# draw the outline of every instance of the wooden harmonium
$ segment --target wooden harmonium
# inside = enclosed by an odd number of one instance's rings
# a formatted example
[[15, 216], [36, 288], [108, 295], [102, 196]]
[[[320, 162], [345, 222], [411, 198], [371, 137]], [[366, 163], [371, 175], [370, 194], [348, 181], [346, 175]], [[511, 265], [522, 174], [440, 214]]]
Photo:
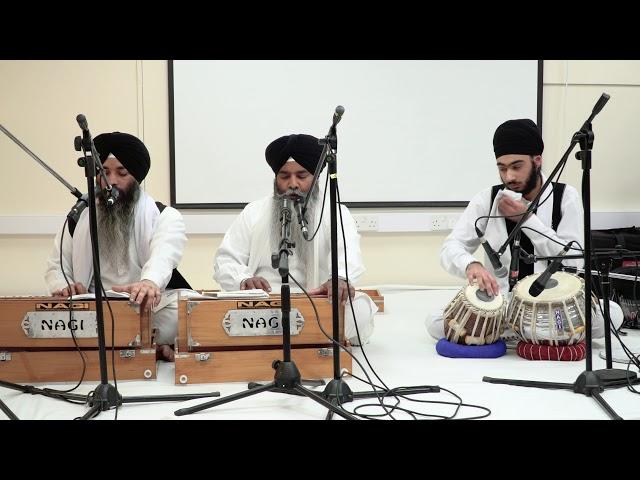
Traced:
[[[22, 382], [77, 381], [82, 373], [83, 363], [79, 349], [84, 355], [86, 366], [84, 380], [100, 380], [98, 357], [98, 334], [95, 300], [77, 300], [71, 301], [58, 297], [0, 297], [0, 380]], [[107, 303], [103, 301], [104, 332], [110, 379], [112, 375], [111, 366], [111, 346], [115, 348], [116, 380], [156, 378], [155, 351], [152, 347], [149, 313], [141, 314], [138, 306], [132, 304], [126, 299], [109, 299], [113, 320]]]
[[[279, 295], [270, 295], [269, 298], [253, 299], [180, 298], [178, 314], [178, 341], [176, 347], [175, 366], [176, 384], [266, 380], [273, 379], [274, 373], [272, 366], [273, 360], [282, 360], [282, 333], [281, 300]], [[319, 324], [328, 335], [332, 336], [332, 306], [324, 296], [312, 297], [318, 312], [317, 320], [311, 301], [304, 295], [291, 294], [290, 328], [291, 356], [303, 378], [315, 379], [333, 377], [333, 346], [330, 339], [324, 335]], [[344, 306], [339, 308], [339, 340], [342, 345], [348, 346], [344, 339]], [[341, 366], [350, 369], [352, 363], [350, 355], [341, 349]]]

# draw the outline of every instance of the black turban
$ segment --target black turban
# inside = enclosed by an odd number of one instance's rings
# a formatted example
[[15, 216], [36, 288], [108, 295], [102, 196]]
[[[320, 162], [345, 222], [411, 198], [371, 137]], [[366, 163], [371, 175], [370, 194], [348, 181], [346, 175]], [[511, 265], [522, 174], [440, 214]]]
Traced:
[[321, 156], [323, 146], [318, 144], [318, 139], [310, 135], [302, 134], [294, 134], [278, 138], [268, 145], [265, 151], [266, 160], [276, 175], [284, 164], [291, 158], [301, 165], [310, 173], [314, 173]]
[[531, 155], [535, 156], [543, 154], [544, 144], [539, 130], [535, 123], [529, 119], [517, 119], [507, 121], [500, 125], [496, 130], [493, 139], [494, 150], [496, 158], [508, 154]]
[[110, 154], [116, 157], [117, 159], [139, 183], [146, 177], [150, 167], [150, 155], [145, 145], [136, 137], [126, 133], [114, 132], [101, 134], [94, 138], [94, 142], [96, 149], [99, 153], [101, 162], [104, 163]]

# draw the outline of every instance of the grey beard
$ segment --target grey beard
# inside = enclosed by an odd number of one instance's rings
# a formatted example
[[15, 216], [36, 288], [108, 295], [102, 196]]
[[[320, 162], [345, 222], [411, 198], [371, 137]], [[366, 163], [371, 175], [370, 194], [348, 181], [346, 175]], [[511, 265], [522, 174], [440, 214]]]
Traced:
[[[291, 209], [292, 213], [290, 227], [290, 240], [296, 245], [293, 249], [293, 256], [300, 265], [306, 266], [311, 265], [313, 261], [312, 254], [313, 251], [311, 242], [304, 239], [295, 210], [292, 205]], [[274, 187], [272, 209], [272, 216], [270, 236], [271, 252], [278, 252], [280, 247], [282, 225], [281, 220], [282, 199], [286, 195], [278, 193], [276, 185], [274, 181]], [[319, 197], [319, 185], [317, 182], [311, 192], [305, 215], [309, 231], [309, 238], [313, 235], [316, 227], [315, 222], [315, 213]], [[295, 278], [304, 286], [306, 283], [306, 278]]]
[[113, 206], [107, 206], [101, 193], [98, 193], [97, 212], [98, 235], [101, 264], [115, 264], [119, 272], [124, 272], [124, 269], [128, 269], [129, 261], [129, 242], [132, 234], [135, 205], [140, 195], [139, 185], [136, 181], [128, 192], [120, 192], [120, 196]]

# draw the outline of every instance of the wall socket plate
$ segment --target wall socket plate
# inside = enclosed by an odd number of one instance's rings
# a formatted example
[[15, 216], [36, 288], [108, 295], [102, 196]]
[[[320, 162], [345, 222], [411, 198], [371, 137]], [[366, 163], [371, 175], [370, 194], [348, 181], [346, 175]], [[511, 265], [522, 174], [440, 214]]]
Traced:
[[356, 225], [357, 231], [361, 232], [366, 231], [378, 231], [378, 227], [379, 223], [377, 214], [357, 214], [353, 216]]

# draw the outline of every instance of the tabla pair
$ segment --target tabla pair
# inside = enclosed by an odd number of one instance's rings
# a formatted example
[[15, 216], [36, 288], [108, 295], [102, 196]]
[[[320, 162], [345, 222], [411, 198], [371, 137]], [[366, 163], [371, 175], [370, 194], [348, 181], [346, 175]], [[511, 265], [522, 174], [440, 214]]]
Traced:
[[[502, 293], [492, 298], [475, 285], [464, 286], [444, 310], [444, 331], [446, 339], [451, 342], [468, 345], [482, 345], [494, 343], [498, 340], [506, 325], [512, 328], [514, 332], [522, 341], [535, 344], [557, 346], [572, 345], [581, 342], [585, 336], [585, 316], [584, 281], [581, 277], [564, 272], [555, 272], [540, 296], [534, 297], [529, 294], [529, 289], [540, 274], [533, 274], [522, 279], [515, 285], [508, 307]], [[595, 318], [597, 299], [592, 295], [592, 311]]]

